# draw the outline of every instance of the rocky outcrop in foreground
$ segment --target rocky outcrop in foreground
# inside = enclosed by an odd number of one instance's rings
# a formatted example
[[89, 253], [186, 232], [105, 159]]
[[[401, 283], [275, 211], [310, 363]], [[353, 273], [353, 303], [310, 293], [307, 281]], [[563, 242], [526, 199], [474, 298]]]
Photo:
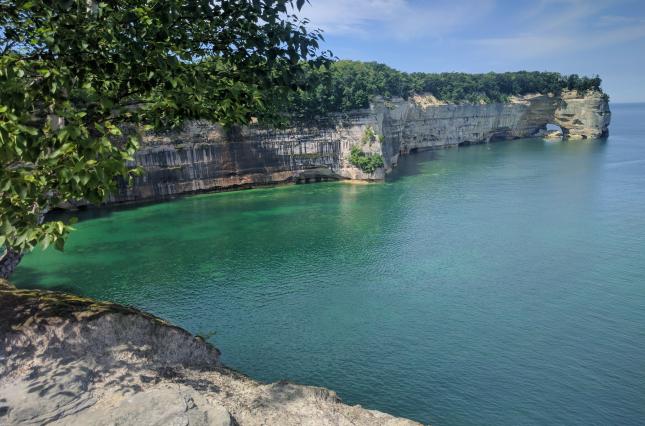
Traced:
[[16, 289], [0, 279], [0, 425], [11, 425], [214, 425], [412, 425], [417, 423], [360, 407], [344, 405], [333, 392], [323, 388], [297, 385], [285, 382], [262, 384], [220, 365], [218, 350], [203, 340], [158, 318], [131, 308], [55, 292]]
[[[547, 123], [561, 126], [563, 139], [594, 139], [607, 135], [610, 116], [607, 98], [603, 93], [595, 91], [582, 94], [575, 91], [565, 91], [560, 94], [534, 94], [512, 98], [506, 103], [484, 104], [445, 104], [428, 95], [415, 96], [408, 99], [376, 99], [368, 109], [330, 116], [323, 122], [301, 123], [295, 127], [284, 129], [265, 128], [257, 125], [227, 129], [205, 122], [190, 122], [178, 131], [145, 135], [143, 147], [135, 154], [136, 163], [145, 171], [130, 188], [123, 184], [111, 197], [110, 203], [152, 201], [192, 192], [226, 190], [289, 182], [306, 182], [343, 179], [356, 180], [381, 180], [397, 164], [399, 156], [422, 150], [545, 135]], [[365, 153], [383, 156], [385, 166], [367, 174], [349, 161], [351, 150], [356, 146]]]

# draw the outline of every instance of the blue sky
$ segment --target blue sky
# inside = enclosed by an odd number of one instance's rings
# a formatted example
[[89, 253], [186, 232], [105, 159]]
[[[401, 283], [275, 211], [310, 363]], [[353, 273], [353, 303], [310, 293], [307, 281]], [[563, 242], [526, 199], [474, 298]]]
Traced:
[[603, 87], [614, 102], [632, 102], [645, 101], [645, 0], [322, 0], [310, 0], [310, 5], [304, 7], [301, 14], [311, 19], [311, 25], [323, 29], [326, 40], [325, 46], [339, 58], [381, 62], [404, 71], [425, 71], [430, 72], [453, 71], [475, 72], [525, 70], [544, 70], [591, 75], [598, 73], [603, 79]]

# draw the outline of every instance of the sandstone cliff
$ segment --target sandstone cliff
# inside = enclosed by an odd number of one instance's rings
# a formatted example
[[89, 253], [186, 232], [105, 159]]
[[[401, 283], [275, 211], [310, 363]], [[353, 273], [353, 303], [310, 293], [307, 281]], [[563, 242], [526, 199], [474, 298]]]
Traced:
[[412, 425], [416, 423], [379, 412], [343, 404], [333, 392], [326, 389], [285, 383], [261, 384], [220, 365], [218, 361], [219, 351], [204, 341], [155, 317], [131, 308], [55, 292], [15, 289], [0, 279], [0, 424], [5, 425], [166, 425], [171, 424], [194, 425]]
[[[254, 126], [225, 130], [218, 126], [203, 122], [188, 123], [181, 131], [146, 135], [142, 149], [136, 153], [136, 163], [143, 167], [144, 173], [130, 189], [123, 185], [111, 198], [110, 202], [125, 202], [154, 200], [191, 192], [233, 189], [285, 182], [304, 182], [339, 179], [381, 180], [397, 163], [399, 156], [419, 150], [543, 135], [549, 123], [561, 126], [564, 138], [578, 139], [604, 137], [608, 131], [610, 113], [606, 96], [598, 92], [580, 94], [575, 91], [566, 91], [557, 96], [538, 94], [516, 97], [505, 103], [475, 105], [471, 104], [459, 105], [441, 103], [431, 96], [416, 96], [410, 99], [376, 100], [369, 109], [330, 117], [324, 122], [310, 123], [287, 129], [271, 129]], [[369, 175], [349, 163], [349, 153], [356, 144], [365, 152], [382, 155], [386, 166]], [[363, 137], [368, 127], [381, 137], [365, 142]]]

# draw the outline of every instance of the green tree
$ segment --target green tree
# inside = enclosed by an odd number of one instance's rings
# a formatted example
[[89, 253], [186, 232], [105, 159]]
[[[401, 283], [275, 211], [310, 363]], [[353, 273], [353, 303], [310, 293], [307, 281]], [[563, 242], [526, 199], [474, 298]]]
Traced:
[[360, 147], [355, 145], [350, 150], [349, 162], [353, 165], [359, 168], [363, 171], [367, 173], [373, 173], [379, 168], [384, 166], [384, 162], [383, 158], [380, 154], [368, 153], [363, 152]]
[[5, 249], [0, 260], [0, 276], [9, 276], [24, 253], [40, 243], [45, 247], [52, 243], [61, 250], [72, 226], [59, 221], [43, 222], [44, 213], [65, 201], [83, 199], [96, 203], [103, 201], [115, 187], [115, 177], [129, 178], [137, 171], [130, 166], [142, 130], [176, 126], [186, 119], [206, 118], [223, 124], [248, 123], [252, 115], [270, 119], [276, 115], [267, 99], [289, 91], [298, 85], [303, 66], [318, 67], [327, 61], [328, 53], [319, 51], [320, 32], [307, 30], [307, 23], [294, 14], [304, 5], [305, 0], [122, 0], [116, 1], [76, 0], [0, 0], [0, 243]]
[[379, 63], [342, 60], [332, 63], [329, 67], [309, 69], [307, 73], [307, 84], [304, 89], [292, 93], [283, 108], [298, 118], [317, 118], [333, 112], [344, 112], [369, 107], [370, 100], [376, 96], [406, 98], [414, 93], [430, 93], [441, 100], [453, 103], [479, 103], [506, 102], [509, 96], [533, 93], [558, 93], [564, 89], [575, 89], [583, 92], [600, 89], [601, 81], [599, 77], [589, 78], [576, 75], [566, 76], [552, 72], [534, 72], [524, 71], [501, 73], [471, 74], [461, 73], [404, 73]]

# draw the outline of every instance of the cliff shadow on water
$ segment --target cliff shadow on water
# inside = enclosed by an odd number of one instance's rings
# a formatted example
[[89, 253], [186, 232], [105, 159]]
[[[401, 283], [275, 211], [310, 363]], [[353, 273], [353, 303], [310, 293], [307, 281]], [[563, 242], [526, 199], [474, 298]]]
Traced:
[[[421, 151], [417, 150], [410, 153], [411, 155], [404, 156], [400, 158], [396, 166], [386, 176], [386, 182], [395, 182], [405, 177], [409, 176], [420, 175], [424, 173], [423, 169], [423, 165], [430, 162], [439, 161], [442, 157], [442, 150], [438, 149], [426, 149]], [[451, 150], [456, 150], [463, 149], [462, 147], [455, 147]]]

